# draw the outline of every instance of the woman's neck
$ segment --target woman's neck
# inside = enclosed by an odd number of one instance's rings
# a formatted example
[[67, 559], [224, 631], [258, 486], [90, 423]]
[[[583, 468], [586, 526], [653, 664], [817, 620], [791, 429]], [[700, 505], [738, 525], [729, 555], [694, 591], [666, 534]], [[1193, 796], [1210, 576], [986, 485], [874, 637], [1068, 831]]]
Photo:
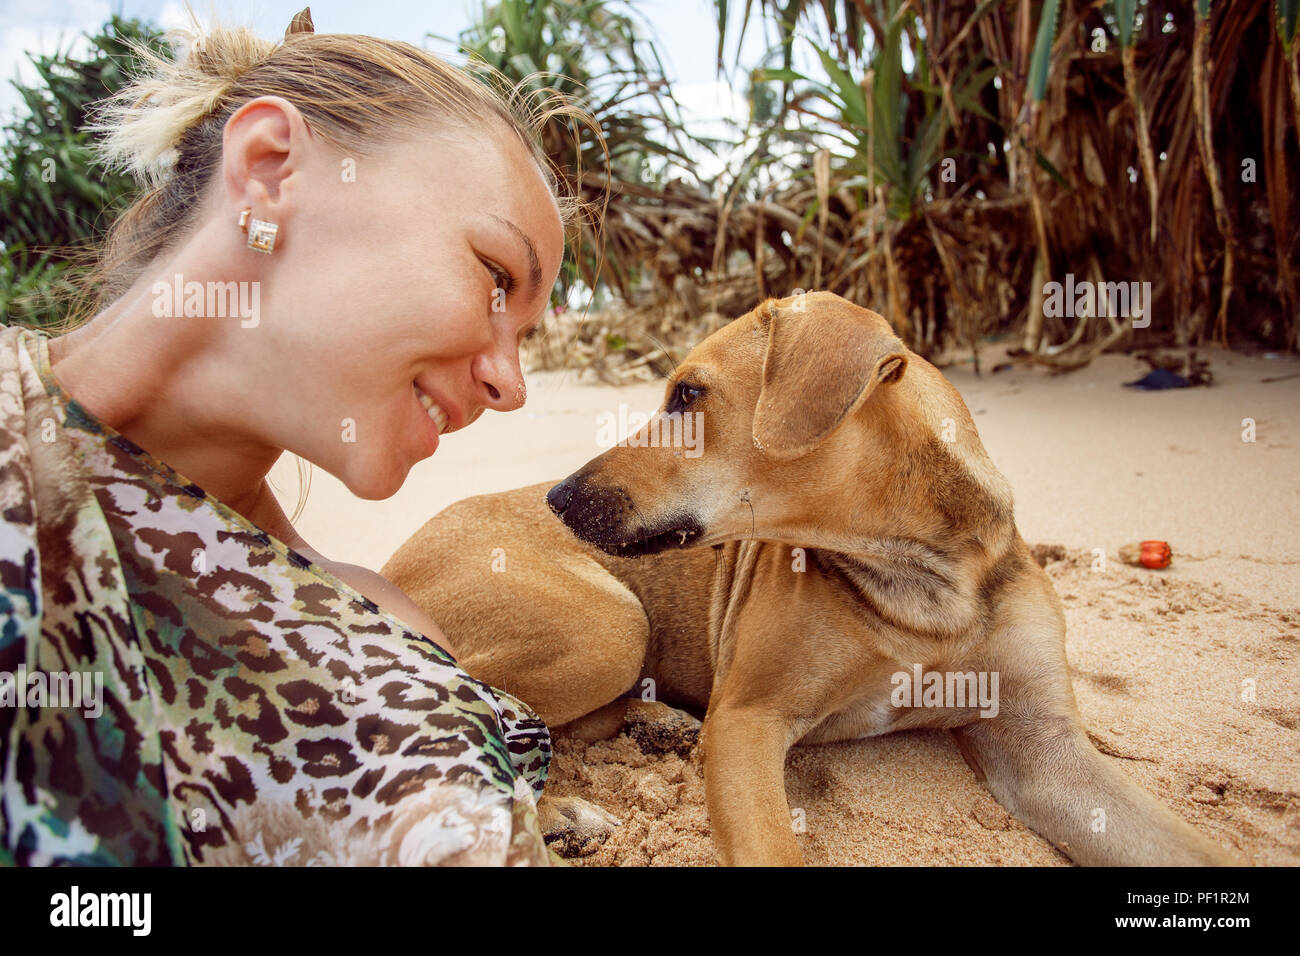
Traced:
[[149, 284], [144, 278], [117, 301], [79, 328], [49, 340], [50, 367], [61, 388], [94, 416], [269, 533], [292, 546], [307, 546], [294, 530], [265, 478], [283, 451], [257, 441], [245, 428], [254, 415], [241, 416], [233, 406], [257, 401], [255, 395], [241, 394], [238, 378], [222, 374], [237, 359], [213, 353], [223, 348], [220, 336], [201, 322], [156, 318], [150, 310]]

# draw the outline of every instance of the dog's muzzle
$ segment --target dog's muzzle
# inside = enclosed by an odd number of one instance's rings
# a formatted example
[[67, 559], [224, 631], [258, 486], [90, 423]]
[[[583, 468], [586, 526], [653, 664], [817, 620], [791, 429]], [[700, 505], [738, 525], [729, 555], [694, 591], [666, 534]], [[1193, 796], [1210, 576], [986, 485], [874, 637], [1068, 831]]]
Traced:
[[684, 547], [702, 534], [703, 528], [694, 516], [684, 515], [655, 527], [647, 527], [640, 523], [630, 496], [622, 488], [611, 488], [595, 485], [580, 472], [567, 478], [549, 490], [546, 499], [551, 509], [577, 537], [614, 556], [633, 556], [653, 554], [667, 549]]

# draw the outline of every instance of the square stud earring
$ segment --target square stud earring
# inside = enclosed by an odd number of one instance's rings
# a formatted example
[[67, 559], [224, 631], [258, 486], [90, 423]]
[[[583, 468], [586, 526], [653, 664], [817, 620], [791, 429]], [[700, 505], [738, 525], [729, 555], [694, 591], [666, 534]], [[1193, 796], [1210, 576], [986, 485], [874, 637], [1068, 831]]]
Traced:
[[274, 249], [278, 232], [278, 225], [272, 222], [266, 221], [251, 217], [251, 208], [247, 208], [241, 211], [239, 222], [239, 228], [248, 234], [248, 248], [270, 255]]

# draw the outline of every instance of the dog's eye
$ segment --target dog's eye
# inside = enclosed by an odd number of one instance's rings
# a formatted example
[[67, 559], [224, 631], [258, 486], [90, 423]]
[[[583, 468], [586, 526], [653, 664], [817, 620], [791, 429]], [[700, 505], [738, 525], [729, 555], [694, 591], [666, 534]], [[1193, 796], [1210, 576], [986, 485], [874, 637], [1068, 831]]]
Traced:
[[693, 403], [702, 393], [703, 389], [684, 383], [679, 383], [674, 391], [669, 411], [683, 411]]

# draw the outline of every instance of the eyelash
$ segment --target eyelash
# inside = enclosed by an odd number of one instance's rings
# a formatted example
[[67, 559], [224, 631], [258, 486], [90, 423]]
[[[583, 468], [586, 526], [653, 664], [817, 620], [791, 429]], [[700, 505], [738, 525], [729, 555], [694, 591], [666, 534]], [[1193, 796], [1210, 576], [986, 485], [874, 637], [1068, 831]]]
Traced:
[[485, 266], [489, 274], [492, 278], [496, 288], [500, 288], [508, 295], [513, 291], [515, 284], [514, 276], [508, 271], [502, 267], [485, 260]]

